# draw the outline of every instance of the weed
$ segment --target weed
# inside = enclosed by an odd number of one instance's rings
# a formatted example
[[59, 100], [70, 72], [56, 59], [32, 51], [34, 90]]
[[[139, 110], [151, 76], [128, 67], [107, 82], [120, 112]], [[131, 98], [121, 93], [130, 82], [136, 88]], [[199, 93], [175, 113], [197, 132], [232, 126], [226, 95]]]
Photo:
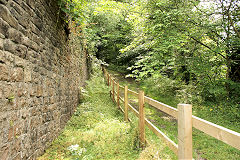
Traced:
[[[196, 129], [193, 129], [193, 154], [195, 159], [216, 159], [221, 160], [230, 159], [240, 159], [240, 151], [220, 141], [215, 139]], [[213, 104], [201, 105], [193, 104], [193, 113], [194, 115], [214, 123], [225, 127], [235, 131], [240, 132], [239, 124], [239, 120], [240, 114], [238, 105], [230, 107], [224, 107], [228, 103], [220, 105]], [[167, 83], [166, 79], [161, 85], [165, 91], [159, 90], [157, 84], [163, 82], [160, 80], [150, 79], [149, 82], [136, 83], [134, 80], [124, 79], [123, 76], [114, 71], [109, 71], [116, 77], [121, 81], [118, 82], [122, 85], [128, 85], [132, 90], [136, 91], [140, 88], [145, 91], [145, 94], [150, 97], [171, 106], [176, 107], [179, 102], [179, 100], [175, 98], [175, 94], [171, 95], [167, 89], [165, 89], [163, 84]], [[177, 121], [172, 117], [154, 108], [149, 105], [145, 105], [145, 114], [148, 119], [171, 139], [177, 144]], [[177, 159], [176, 155], [167, 147], [161, 144], [164, 143], [150, 131], [146, 128], [146, 134], [147, 138], [152, 144], [144, 150], [140, 155], [140, 159], [157, 159], [156, 156], [160, 159]], [[129, 99], [133, 100], [131, 103], [134, 104], [134, 99], [129, 95]], [[157, 151], [160, 151], [159, 158]], [[154, 148], [157, 146], [159, 148]]]
[[109, 88], [105, 84], [102, 74], [99, 70], [95, 68], [94, 74], [90, 77], [93, 77], [87, 82], [87, 86], [85, 92], [84, 90], [85, 96], [84, 101], [77, 109], [75, 113], [67, 124], [64, 130], [61, 135], [57, 138], [47, 150], [45, 154], [37, 159], [39, 160], [62, 159], [68, 159], [75, 160], [82, 159], [91, 160], [100, 159], [137, 159], [139, 155], [139, 151], [134, 149], [135, 147], [134, 141], [136, 134], [136, 125], [123, 122], [123, 116], [112, 102], [109, 96]]

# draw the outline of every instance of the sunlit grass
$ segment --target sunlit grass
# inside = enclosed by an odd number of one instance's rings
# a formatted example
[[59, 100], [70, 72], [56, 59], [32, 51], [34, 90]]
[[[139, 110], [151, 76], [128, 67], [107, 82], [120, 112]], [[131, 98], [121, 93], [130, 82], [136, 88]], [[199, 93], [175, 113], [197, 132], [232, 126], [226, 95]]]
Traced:
[[[212, 137], [207, 135], [204, 133], [196, 129], [193, 129], [193, 155], [195, 159], [214, 159], [219, 160], [234, 159], [240, 159], [240, 151]], [[145, 110], [146, 117], [151, 120], [154, 125], [156, 126], [163, 132], [171, 139], [177, 144], [177, 121], [172, 119], [171, 117], [161, 112], [156, 109], [146, 105]], [[233, 120], [235, 121], [229, 120], [231, 116], [229, 111], [224, 114], [220, 113], [213, 109], [211, 110], [206, 106], [201, 106], [193, 105], [193, 114], [204, 119], [227, 128], [231, 129], [235, 131], [240, 132], [239, 121]], [[174, 107], [177, 107], [178, 101], [175, 97], [167, 95], [156, 95], [156, 92], [150, 91], [151, 89], [146, 88], [143, 84], [137, 83], [133, 80], [126, 80], [120, 75], [116, 72], [110, 71], [116, 77], [120, 80], [120, 85], [128, 85], [132, 90], [136, 91], [140, 88], [146, 91], [147, 96]], [[171, 158], [175, 158], [171, 150], [167, 149], [164, 153], [164, 155], [171, 155]], [[158, 140], [158, 136], [152, 135], [155, 144]], [[147, 130], [148, 140], [150, 136], [152, 131]], [[166, 157], [162, 159], [170, 159]], [[150, 86], [152, 84], [147, 84]], [[163, 142], [159, 142], [158, 144]]]
[[[136, 159], [144, 160], [165, 159], [177, 159], [177, 156], [166, 146], [162, 140], [158, 138], [155, 134], [146, 127], [146, 136], [148, 143], [147, 147], [142, 151], [139, 146], [138, 132], [137, 128], [138, 124], [138, 118], [131, 112], [129, 112], [129, 118], [133, 121], [129, 123], [124, 122], [124, 116], [112, 101], [112, 100], [109, 96], [110, 89], [105, 85], [104, 80], [100, 72], [92, 76], [84, 93], [85, 101], [80, 105], [60, 136], [55, 140], [45, 154], [38, 159], [43, 160], [52, 160], [50, 159], [68, 160], [87, 159], [85, 160], [98, 159], [127, 159], [131, 160]], [[193, 131], [193, 153], [195, 159], [240, 159], [240, 151], [213, 138], [195, 129]], [[155, 125], [175, 142], [177, 143], [177, 121], [163, 113], [146, 105], [145, 110], [146, 115], [152, 122]], [[138, 86], [139, 85], [131, 83], [131, 89], [137, 90]], [[165, 104], [168, 100], [174, 98], [168, 97], [165, 99], [161, 97]], [[136, 97], [130, 96], [131, 99], [136, 100]], [[231, 128], [238, 128], [234, 124]], [[170, 102], [174, 104], [175, 102]]]
[[119, 111], [112, 101], [109, 96], [109, 89], [104, 83], [102, 75], [98, 74], [93, 76], [92, 78], [88, 83], [85, 93], [85, 98], [84, 102], [80, 105], [60, 136], [54, 141], [50, 147], [43, 156], [39, 157], [38, 160], [63, 159], [84, 159], [89, 160], [94, 159], [137, 159], [139, 155], [139, 149], [133, 145], [135, 145], [136, 129], [135, 125], [130, 125], [130, 123], [125, 123], [123, 120], [123, 115]]

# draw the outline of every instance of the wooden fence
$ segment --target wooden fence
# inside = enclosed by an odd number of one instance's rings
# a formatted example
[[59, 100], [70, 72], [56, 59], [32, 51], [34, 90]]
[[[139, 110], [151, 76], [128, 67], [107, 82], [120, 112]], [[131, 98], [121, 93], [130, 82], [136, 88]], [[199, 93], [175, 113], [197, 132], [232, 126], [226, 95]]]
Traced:
[[[192, 105], [188, 104], [178, 104], [177, 109], [168, 105], [164, 104], [146, 96], [145, 97], [143, 91], [136, 92], [129, 89], [128, 90], [128, 86], [122, 86], [117, 82], [114, 79], [106, 70], [105, 68], [102, 68], [105, 77], [108, 85], [113, 89], [110, 91], [110, 95], [117, 104], [120, 110], [124, 113], [125, 121], [129, 121], [128, 115], [128, 111], [131, 110], [139, 119], [139, 135], [142, 148], [146, 145], [145, 132], [145, 125], [159, 137], [164, 140], [164, 141], [168, 146], [178, 157], [178, 159], [192, 159], [192, 126], [199, 130], [231, 146], [240, 150], [240, 133], [236, 132], [215, 124], [205, 120], [192, 115]], [[147, 119], [145, 118], [144, 111], [144, 104], [147, 103], [159, 110], [160, 110], [172, 116], [178, 120], [178, 144], [175, 143], [162, 132]], [[138, 97], [139, 111], [134, 108], [133, 106], [128, 103], [128, 94]], [[120, 96], [120, 89], [124, 91], [124, 98]], [[120, 105], [120, 101], [122, 101], [124, 105], [124, 109]]]

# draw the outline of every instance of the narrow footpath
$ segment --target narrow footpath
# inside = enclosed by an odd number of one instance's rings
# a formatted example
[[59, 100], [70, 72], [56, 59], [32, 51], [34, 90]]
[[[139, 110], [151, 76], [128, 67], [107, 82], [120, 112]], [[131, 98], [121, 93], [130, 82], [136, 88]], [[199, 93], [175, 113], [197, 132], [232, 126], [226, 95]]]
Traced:
[[155, 157], [149, 153], [150, 150], [145, 149], [147, 152], [141, 151], [138, 145], [137, 131], [135, 127], [137, 123], [128, 123], [124, 122], [123, 116], [109, 96], [110, 89], [107, 86], [104, 81], [101, 71], [97, 69], [92, 77], [90, 81], [88, 81], [86, 89], [82, 91], [84, 98], [71, 119], [60, 136], [53, 142], [44, 155], [38, 158], [40, 160], [56, 159], [61, 160], [66, 159], [73, 160], [84, 159], [82, 160], [111, 159], [121, 160], [126, 159], [132, 160], [137, 159], [154, 159], [159, 159], [159, 156]]
[[113, 102], [109, 95], [110, 88], [105, 83], [100, 67], [96, 67], [94, 73], [91, 77], [91, 80], [87, 81], [87, 85], [86, 89], [82, 89], [83, 99], [81, 103], [61, 134], [51, 145], [43, 156], [39, 157], [38, 160], [85, 160], [107, 159], [116, 160], [132, 160], [136, 159], [140, 160], [155, 159], [176, 159], [176, 157], [167, 154], [159, 153], [167, 148], [164, 144], [158, 145], [152, 144], [148, 146], [142, 151], [139, 146], [137, 127], [138, 120], [133, 118], [133, 122], [129, 123], [124, 122], [123, 115]]

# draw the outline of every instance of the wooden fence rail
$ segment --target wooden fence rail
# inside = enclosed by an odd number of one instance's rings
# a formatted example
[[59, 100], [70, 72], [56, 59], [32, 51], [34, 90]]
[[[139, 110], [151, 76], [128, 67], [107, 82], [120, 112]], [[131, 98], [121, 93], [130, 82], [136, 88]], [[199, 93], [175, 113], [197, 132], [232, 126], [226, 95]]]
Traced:
[[[128, 90], [128, 86], [121, 86], [118, 82], [114, 81], [114, 78], [108, 73], [103, 66], [103, 72], [109, 86], [112, 86], [112, 91], [110, 91], [110, 95], [124, 114], [125, 121], [129, 121], [128, 114], [128, 110], [131, 110], [139, 119], [139, 128], [140, 146], [143, 147], [146, 145], [145, 132], [145, 125], [167, 144], [170, 149], [178, 156], [178, 159], [192, 159], [192, 126], [199, 130], [239, 150], [240, 150], [240, 133], [236, 132], [215, 124], [192, 115], [192, 105], [188, 104], [178, 104], [177, 109], [163, 103], [157, 101], [144, 95], [143, 91], [136, 92], [129, 89]], [[144, 111], [144, 104], [146, 103], [172, 116], [178, 120], [178, 144], [175, 143], [162, 132], [147, 119], [145, 118]], [[138, 98], [139, 107], [139, 111], [129, 104], [128, 99], [128, 94], [130, 94]], [[124, 97], [120, 97], [120, 89], [124, 91]], [[124, 108], [121, 108], [120, 101], [124, 104]], [[114, 99], [116, 94], [116, 100]], [[114, 90], [116, 87], [116, 91]]]

